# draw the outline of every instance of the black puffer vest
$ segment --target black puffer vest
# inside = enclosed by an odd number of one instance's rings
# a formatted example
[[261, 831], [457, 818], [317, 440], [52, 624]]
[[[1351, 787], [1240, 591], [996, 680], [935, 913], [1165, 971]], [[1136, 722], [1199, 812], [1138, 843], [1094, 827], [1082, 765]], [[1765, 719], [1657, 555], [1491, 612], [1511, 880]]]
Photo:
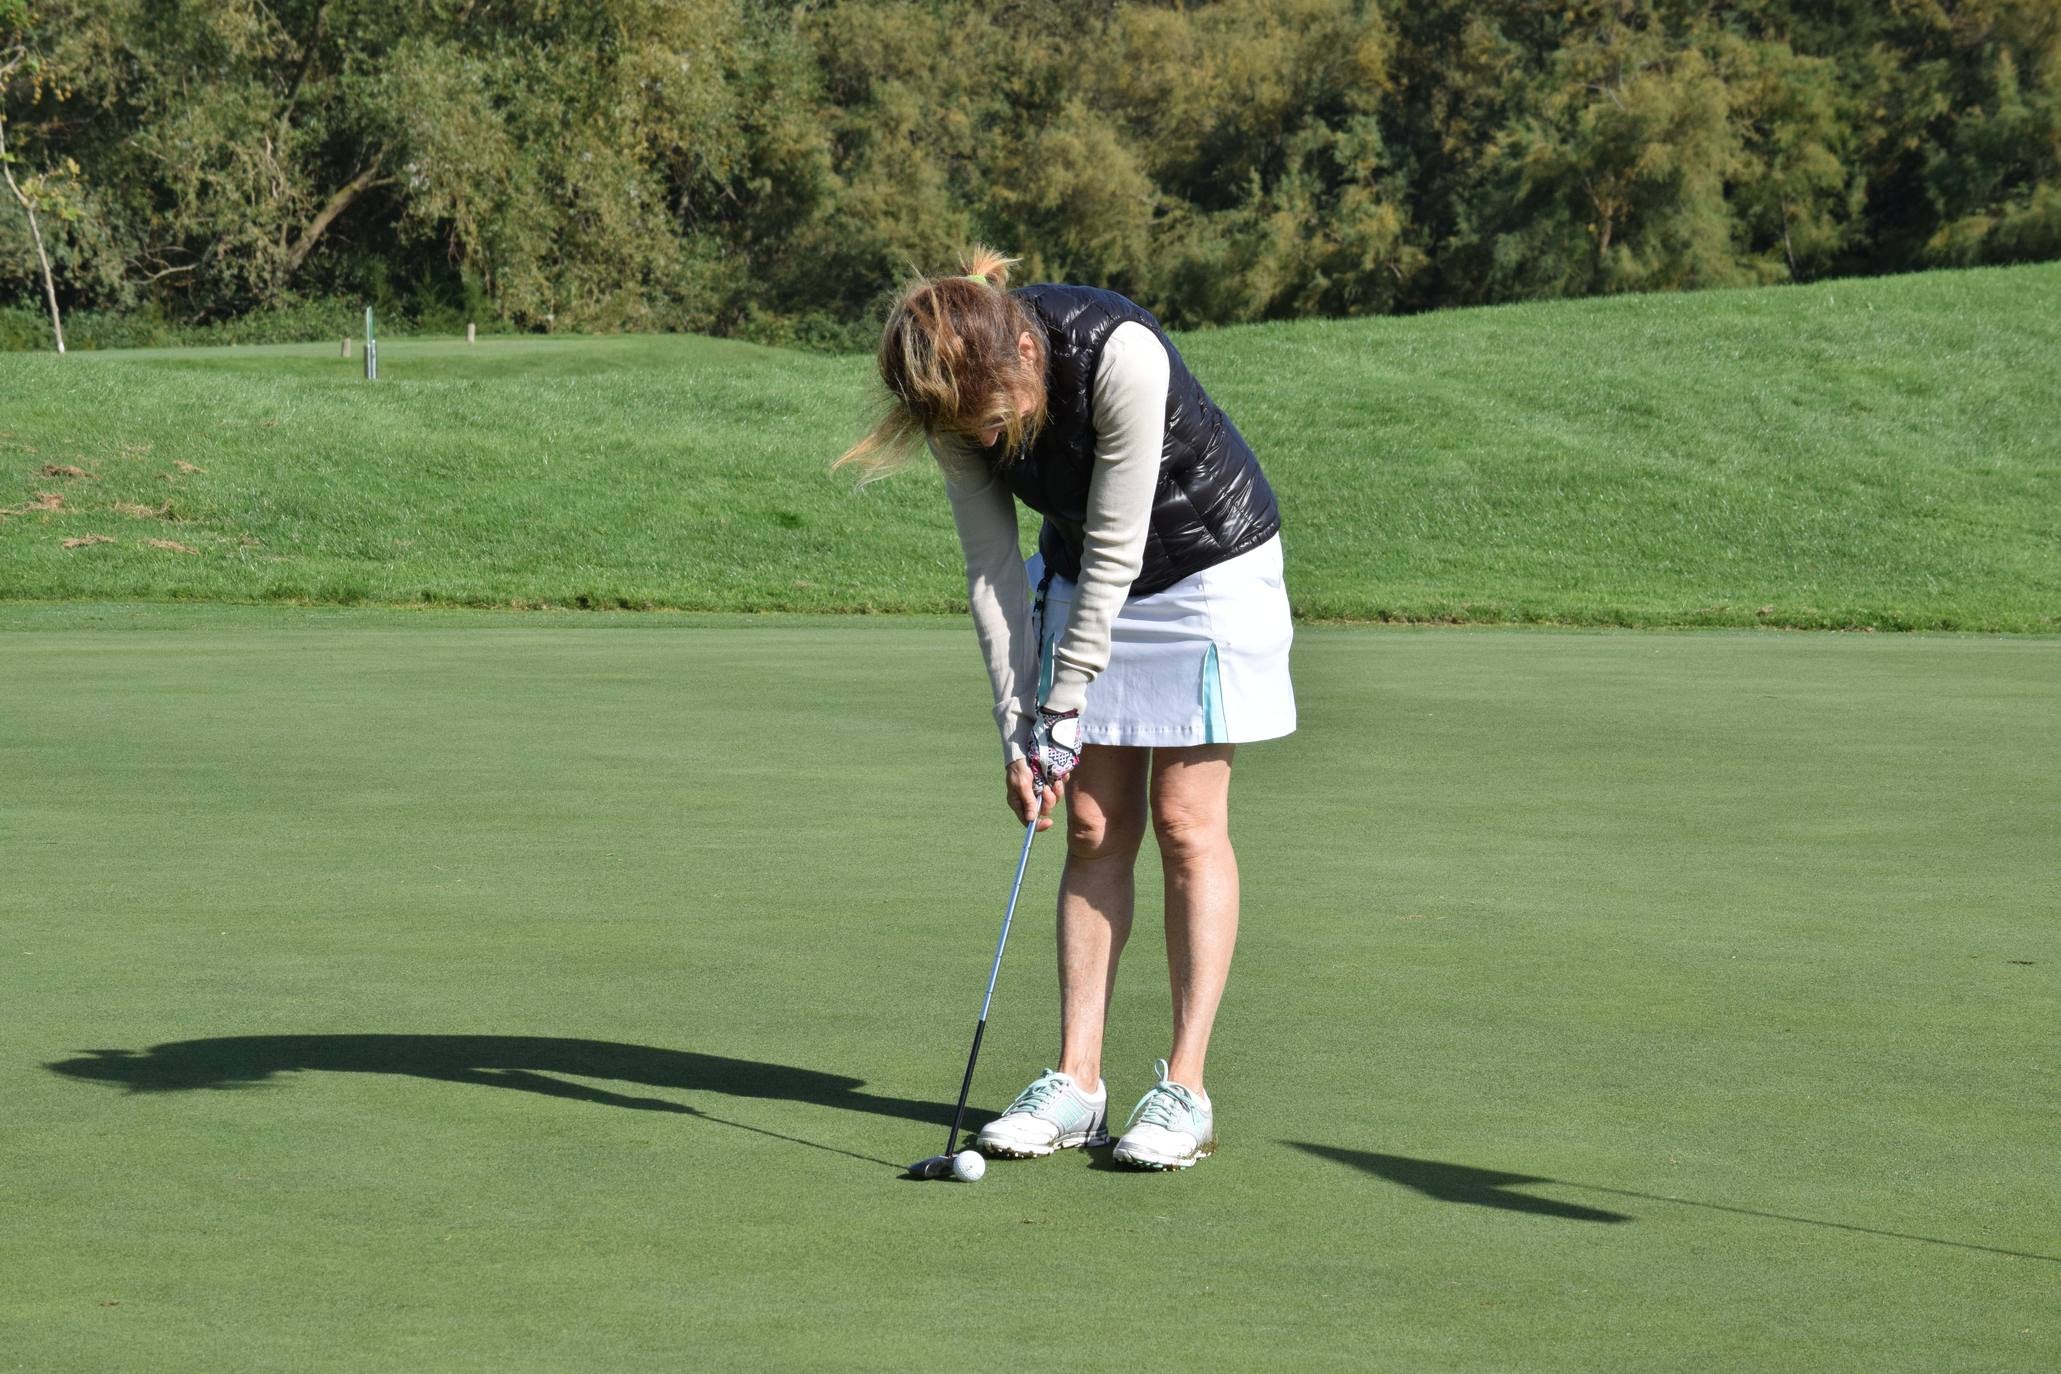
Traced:
[[[1210, 401], [1152, 315], [1120, 295], [1095, 288], [1043, 284], [1012, 293], [1043, 326], [1047, 356], [1045, 425], [1027, 452], [999, 466], [1000, 475], [1019, 500], [1045, 517], [1038, 544], [1046, 567], [1072, 580], [1079, 577], [1096, 437], [1092, 396], [1106, 340], [1120, 324], [1137, 321], [1151, 329], [1169, 353], [1170, 375], [1161, 463], [1141, 570], [1130, 592], [1144, 596], [1262, 545], [1281, 529], [1277, 502], [1252, 452], [1227, 416]], [[1002, 460], [1000, 444], [984, 454], [992, 463]]]

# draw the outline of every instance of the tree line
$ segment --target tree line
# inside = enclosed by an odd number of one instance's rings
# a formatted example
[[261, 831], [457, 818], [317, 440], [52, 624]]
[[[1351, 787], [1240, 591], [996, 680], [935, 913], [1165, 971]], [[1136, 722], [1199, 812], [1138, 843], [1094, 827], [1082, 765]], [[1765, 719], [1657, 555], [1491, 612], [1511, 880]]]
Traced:
[[12, 202], [0, 201], [0, 301], [40, 308], [46, 287], [63, 307], [211, 323], [345, 299], [526, 329], [679, 329], [828, 345], [863, 342], [887, 290], [912, 267], [938, 268], [976, 238], [1022, 253], [1027, 277], [1105, 283], [1183, 326], [1635, 291], [1699, 288], [2061, 257], [2061, 0], [1558, 0], [1000, 0], [816, 0], [0, 0], [0, 133]]

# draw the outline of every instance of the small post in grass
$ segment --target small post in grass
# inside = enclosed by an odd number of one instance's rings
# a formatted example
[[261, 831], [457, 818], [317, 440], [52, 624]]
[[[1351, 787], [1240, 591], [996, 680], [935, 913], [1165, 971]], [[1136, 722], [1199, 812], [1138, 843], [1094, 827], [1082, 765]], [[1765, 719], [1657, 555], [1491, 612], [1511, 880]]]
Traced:
[[467, 326], [466, 340], [469, 345], [476, 343], [476, 323], [470, 321]]
[[365, 345], [364, 370], [365, 380], [376, 381], [378, 376], [377, 356], [373, 309], [368, 305], [365, 310]]

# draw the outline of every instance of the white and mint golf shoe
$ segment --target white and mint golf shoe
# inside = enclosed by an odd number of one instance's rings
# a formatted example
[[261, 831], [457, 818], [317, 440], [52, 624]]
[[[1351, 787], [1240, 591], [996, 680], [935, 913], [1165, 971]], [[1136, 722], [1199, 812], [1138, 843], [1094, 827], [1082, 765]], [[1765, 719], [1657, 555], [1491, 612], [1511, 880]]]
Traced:
[[981, 1128], [976, 1144], [984, 1154], [1008, 1158], [1046, 1157], [1059, 1149], [1106, 1145], [1107, 1088], [1104, 1084], [1092, 1098], [1068, 1075], [1049, 1068], [1016, 1098], [1000, 1117]]
[[1117, 1143], [1112, 1157], [1119, 1163], [1147, 1170], [1172, 1170], [1191, 1166], [1216, 1149], [1212, 1105], [1207, 1098], [1167, 1079], [1168, 1061], [1156, 1061], [1156, 1082], [1134, 1109], [1124, 1133]]

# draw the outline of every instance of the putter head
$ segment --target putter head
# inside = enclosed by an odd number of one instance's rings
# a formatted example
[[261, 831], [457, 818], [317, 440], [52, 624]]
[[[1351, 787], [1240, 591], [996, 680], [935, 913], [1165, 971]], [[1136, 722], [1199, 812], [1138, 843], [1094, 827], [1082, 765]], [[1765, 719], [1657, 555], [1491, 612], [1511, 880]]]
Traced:
[[918, 1161], [908, 1167], [908, 1172], [911, 1177], [918, 1179], [937, 1179], [949, 1177], [951, 1169], [951, 1157], [946, 1155], [934, 1155]]

